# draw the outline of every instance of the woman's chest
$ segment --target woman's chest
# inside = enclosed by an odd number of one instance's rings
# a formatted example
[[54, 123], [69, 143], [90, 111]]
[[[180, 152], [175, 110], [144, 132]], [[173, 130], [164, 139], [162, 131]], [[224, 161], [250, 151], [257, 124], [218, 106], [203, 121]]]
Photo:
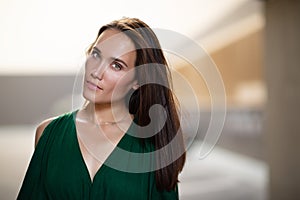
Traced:
[[147, 199], [147, 197], [150, 192], [150, 184], [151, 180], [150, 173], [129, 173], [116, 170], [103, 165], [96, 174], [92, 183], [86, 169], [71, 166], [67, 167], [64, 166], [59, 163], [49, 163], [48, 171], [44, 182], [48, 193], [55, 199], [105, 199], [109, 200], [118, 199], [129, 199], [134, 200]]
[[74, 155], [69, 155], [69, 153], [61, 153], [54, 156], [50, 156], [47, 162], [47, 167], [43, 169], [45, 176], [45, 181], [44, 183], [48, 193], [50, 195], [55, 199], [64, 199], [64, 197], [74, 199], [105, 199], [109, 200], [118, 199], [146, 199], [149, 193], [151, 182], [151, 173], [130, 173], [117, 170], [104, 165], [102, 165], [95, 175], [92, 182], [88, 171], [81, 157]]

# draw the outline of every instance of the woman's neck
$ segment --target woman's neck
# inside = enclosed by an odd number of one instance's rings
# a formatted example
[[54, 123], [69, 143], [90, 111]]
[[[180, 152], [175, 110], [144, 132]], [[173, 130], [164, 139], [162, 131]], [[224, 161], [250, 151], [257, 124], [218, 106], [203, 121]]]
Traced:
[[94, 104], [90, 102], [89, 102], [86, 107], [85, 109], [93, 122], [97, 124], [102, 123], [117, 122], [121, 121], [130, 116], [127, 107], [126, 108], [125, 104], [120, 103], [116, 104], [106, 104]]

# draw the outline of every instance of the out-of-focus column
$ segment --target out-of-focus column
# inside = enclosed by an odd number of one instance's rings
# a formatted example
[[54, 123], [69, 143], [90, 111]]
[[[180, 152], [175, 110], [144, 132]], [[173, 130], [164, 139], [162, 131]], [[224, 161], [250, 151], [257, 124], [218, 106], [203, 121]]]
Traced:
[[300, 0], [266, 0], [266, 41], [265, 45], [266, 67], [265, 72], [268, 89], [268, 102], [266, 106], [266, 123], [265, 123], [267, 151], [267, 157], [270, 168], [270, 181], [269, 188], [271, 200], [300, 200]]

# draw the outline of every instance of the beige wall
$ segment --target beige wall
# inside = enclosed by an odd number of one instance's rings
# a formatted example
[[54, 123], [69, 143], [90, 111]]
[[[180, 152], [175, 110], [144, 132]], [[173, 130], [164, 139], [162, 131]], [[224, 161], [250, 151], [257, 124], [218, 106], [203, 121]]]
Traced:
[[[264, 79], [263, 68], [263, 30], [259, 30], [217, 51], [210, 54], [211, 58], [215, 63], [223, 79], [226, 92], [228, 106], [239, 107], [263, 107], [266, 97], [265, 83]], [[197, 93], [200, 102], [204, 103], [205, 105], [209, 105], [210, 97], [205, 83], [202, 78], [193, 68], [189, 63], [185, 63], [185, 67], [179, 67], [178, 72], [187, 78]], [[182, 87], [179, 82], [179, 88]], [[175, 85], [176, 87], [176, 80]]]
[[259, 84], [264, 83], [263, 66], [263, 30], [260, 30], [222, 49], [218, 51], [211, 54], [212, 58], [218, 67], [222, 76], [224, 82], [229, 105], [250, 105], [263, 103], [262, 99], [254, 99], [257, 97], [252, 96], [252, 100], [256, 102], [248, 102], [239, 97], [239, 93], [241, 93], [243, 88], [255, 95], [257, 92], [252, 90], [258, 89], [259, 90], [264, 88], [259, 88]]

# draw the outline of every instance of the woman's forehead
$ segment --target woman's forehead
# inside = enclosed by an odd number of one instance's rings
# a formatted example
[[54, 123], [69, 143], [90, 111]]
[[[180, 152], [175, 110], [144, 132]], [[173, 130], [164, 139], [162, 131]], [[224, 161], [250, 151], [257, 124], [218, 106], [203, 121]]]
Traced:
[[119, 30], [113, 29], [108, 29], [101, 33], [96, 42], [95, 47], [96, 47], [102, 52], [100, 53], [105, 53], [114, 54], [110, 56], [119, 57], [123, 55], [136, 50], [135, 46], [131, 39], [124, 33], [120, 32]]

